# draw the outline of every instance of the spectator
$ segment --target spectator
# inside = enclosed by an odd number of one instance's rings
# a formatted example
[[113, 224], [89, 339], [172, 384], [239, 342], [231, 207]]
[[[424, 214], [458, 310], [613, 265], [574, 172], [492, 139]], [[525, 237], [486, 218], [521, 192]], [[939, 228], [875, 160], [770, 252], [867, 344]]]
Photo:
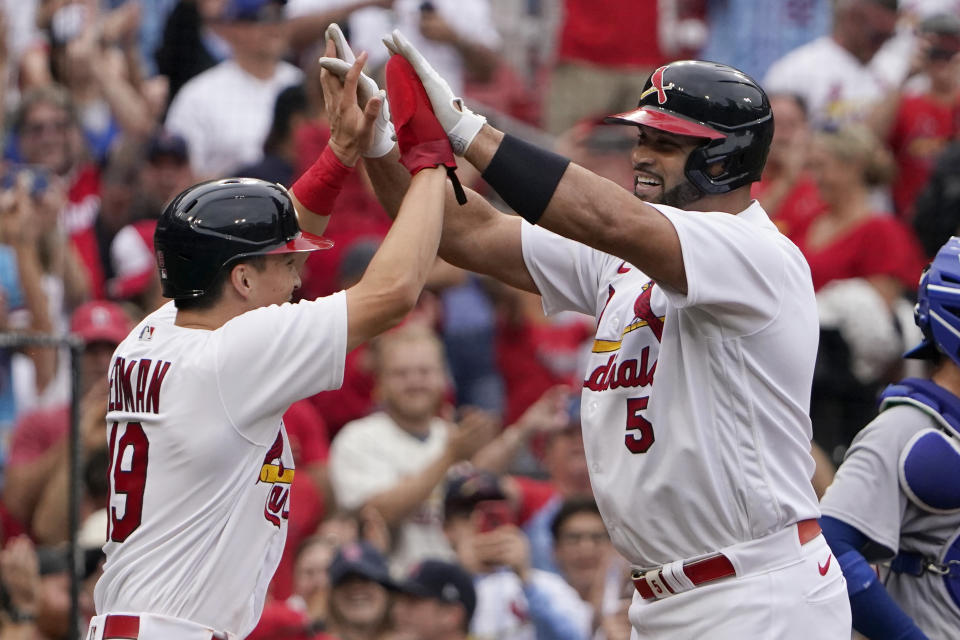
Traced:
[[171, 103], [165, 125], [170, 131], [181, 135], [187, 140], [192, 169], [198, 177], [220, 177], [240, 164], [254, 163], [261, 158], [263, 143], [270, 127], [272, 109], [277, 96], [285, 87], [298, 83], [303, 78], [300, 70], [282, 59], [287, 47], [286, 29], [281, 0], [230, 0], [220, 30], [230, 43], [233, 57], [196, 76], [186, 83]]
[[278, 183], [287, 186], [293, 183], [297, 156], [294, 138], [294, 133], [303, 123], [307, 116], [308, 104], [306, 93], [302, 85], [295, 85], [286, 88], [278, 94], [274, 106], [272, 123], [263, 145], [263, 156], [258, 162], [236, 169], [233, 173], [238, 176], [256, 178]]
[[102, 14], [96, 13], [96, 5], [79, 2], [66, 2], [52, 14], [49, 26], [51, 46], [51, 63], [54, 80], [64, 85], [70, 93], [90, 151], [98, 162], [105, 159], [116, 137], [122, 132], [133, 139], [144, 140], [154, 128], [154, 120], [146, 99], [140, 92], [139, 53], [136, 49], [136, 32], [139, 26], [139, 7], [132, 3]]
[[932, 258], [943, 244], [960, 229], [960, 139], [949, 144], [936, 163], [927, 186], [920, 193], [916, 202], [916, 213], [913, 223], [914, 229], [927, 257]]
[[[492, 15], [490, 0], [394, 0], [390, 8], [367, 8], [352, 12], [349, 22], [351, 44], [356, 51], [367, 51], [370, 55], [369, 66], [375, 69], [386, 62], [388, 53], [380, 42], [381, 36], [399, 28], [436, 68], [450, 85], [455, 94], [462, 95], [467, 76], [480, 81], [489, 80], [498, 62], [497, 51], [501, 43]], [[327, 3], [329, 0], [299, 0], [295, 13], [299, 14]]]
[[771, 63], [791, 51], [827, 33], [830, 29], [832, 0], [811, 0], [803, 2], [769, 2], [761, 12], [753, 0], [706, 0], [708, 34], [706, 46], [698, 53], [698, 58], [727, 64], [740, 70], [755, 79], [763, 78]]
[[394, 606], [394, 617], [398, 640], [467, 640], [470, 626], [477, 600], [472, 576], [457, 564], [434, 560], [426, 560], [415, 568], [402, 584]]
[[396, 583], [391, 579], [385, 559], [373, 546], [366, 542], [347, 543], [338, 550], [329, 567], [330, 593], [328, 609], [330, 635], [339, 640], [387, 640], [391, 626], [389, 617], [392, 595], [397, 589]]
[[[666, 62], [658, 37], [659, 2], [646, 0], [564, 0], [564, 19], [561, 24], [556, 64], [550, 75], [549, 95], [546, 101], [545, 128], [554, 135], [566, 130], [585, 117], [600, 113], [608, 114], [625, 111], [635, 106], [637, 87], [641, 88], [652, 70]], [[442, 68], [436, 68], [443, 78], [449, 77]], [[421, 50], [417, 42], [412, 44]], [[428, 59], [436, 66], [424, 50]]]
[[498, 640], [571, 639], [585, 639], [591, 636], [591, 609], [560, 576], [533, 568], [531, 564], [529, 543], [524, 533], [514, 524], [509, 504], [496, 476], [485, 472], [475, 472], [454, 478], [448, 485], [445, 500], [445, 531], [462, 566], [476, 576], [477, 606], [471, 625], [471, 636], [480, 639], [494, 638]]
[[774, 63], [767, 72], [763, 84], [768, 94], [791, 93], [802, 96], [808, 107], [811, 121], [816, 128], [829, 124], [837, 126], [866, 119], [870, 111], [892, 88], [885, 85], [882, 73], [870, 66], [871, 61], [886, 41], [892, 37], [897, 19], [897, 0], [837, 0], [834, 4], [832, 32], [792, 51]]
[[158, 130], [147, 145], [146, 158], [140, 169], [139, 189], [133, 204], [133, 215], [136, 219], [116, 233], [110, 245], [110, 266], [113, 276], [107, 283], [106, 290], [110, 298], [118, 300], [131, 300], [146, 313], [157, 308], [165, 301], [160, 292], [159, 279], [154, 256], [153, 239], [156, 222], [165, 204], [175, 196], [195, 182], [189, 164], [186, 143], [182, 137]]
[[[14, 184], [0, 192], [0, 330], [18, 329], [33, 333], [49, 334], [53, 327], [49, 312], [49, 305], [43, 287], [38, 224], [32, 219], [33, 209], [27, 175], [18, 175]], [[10, 434], [17, 411], [12, 370], [12, 350], [0, 348], [0, 464], [6, 464]], [[30, 356], [34, 368], [34, 392], [40, 394], [53, 378], [56, 365], [53, 349], [26, 346], [23, 351]]]
[[[530, 540], [532, 561], [535, 568], [558, 573], [554, 551], [554, 537], [552, 533], [552, 522], [566, 500], [583, 498], [592, 496], [580, 422], [580, 408], [579, 397], [574, 397], [568, 406], [566, 428], [553, 433], [546, 442], [543, 457], [543, 466], [547, 474], [546, 488], [548, 497], [524, 520], [523, 527]], [[516, 478], [526, 492], [533, 493], [530, 481]]]
[[109, 292], [109, 282], [116, 276], [111, 257], [111, 248], [116, 235], [126, 226], [134, 221], [134, 206], [142, 181], [141, 170], [144, 164], [143, 151], [142, 146], [126, 139], [113, 146], [100, 177], [100, 204], [94, 220], [93, 230], [99, 263], [99, 269], [105, 278], [104, 291]]
[[[41, 501], [57, 501], [61, 510], [50, 504], [45, 508], [51, 519], [36, 533], [38, 539], [46, 543], [59, 542], [67, 538], [68, 451], [67, 434], [69, 429], [70, 409], [67, 403], [52, 408], [41, 409], [25, 414], [18, 422], [13, 435], [9, 465], [6, 470], [3, 498], [9, 512], [25, 526], [32, 529]], [[87, 457], [106, 446], [104, 426], [108, 391], [106, 375], [112, 353], [133, 327], [124, 312], [118, 305], [106, 302], [90, 302], [77, 309], [72, 316], [71, 331], [86, 341], [81, 364], [81, 414], [80, 425], [84, 452]]]
[[448, 469], [457, 462], [470, 459], [493, 435], [492, 419], [479, 412], [466, 413], [457, 428], [437, 416], [447, 385], [441, 344], [432, 332], [423, 327], [405, 326], [382, 337], [374, 346], [375, 394], [382, 404], [382, 410], [346, 425], [332, 441], [330, 456], [330, 476], [336, 498], [341, 507], [354, 510], [370, 505], [380, 513], [388, 525], [398, 530], [390, 562], [400, 572], [427, 556], [452, 556], [442, 531], [442, 484]]
[[815, 291], [832, 281], [853, 278], [868, 278], [883, 298], [891, 305], [903, 292], [915, 290], [923, 264], [923, 257], [908, 228], [890, 216], [872, 208], [869, 197], [869, 188], [889, 182], [893, 172], [892, 160], [876, 138], [864, 125], [858, 125], [834, 132], [819, 134], [814, 141], [810, 163], [821, 196], [826, 206], [825, 210], [796, 241], [810, 265]]
[[803, 98], [795, 94], [773, 94], [769, 98], [776, 123], [769, 153], [761, 181], [753, 184], [752, 192], [777, 225], [781, 232], [795, 242], [805, 235], [808, 226], [823, 210], [825, 206], [818, 192], [816, 183], [808, 167], [811, 131]]
[[587, 603], [593, 603], [602, 591], [607, 556], [614, 550], [594, 499], [587, 497], [564, 500], [551, 524], [551, 532], [553, 536], [556, 562], [560, 575], [575, 589], [582, 600]]
[[61, 216], [64, 228], [81, 260], [89, 283], [91, 297], [104, 298], [104, 277], [100, 264], [95, 235], [93, 228], [99, 205], [100, 189], [98, 173], [95, 166], [90, 164], [79, 130], [79, 124], [69, 92], [57, 85], [32, 89], [24, 93], [14, 119], [16, 157], [23, 162], [41, 167], [62, 178], [67, 183], [67, 201]]
[[898, 170], [898, 178], [892, 186], [892, 194], [897, 216], [906, 223], [913, 218], [915, 199], [928, 181], [936, 160], [947, 144], [958, 132], [960, 109], [960, 18], [952, 14], [937, 14], [923, 20], [919, 26], [921, 42], [913, 71], [924, 76], [928, 85], [924, 91], [909, 94], [902, 90], [893, 94], [879, 104], [873, 114], [873, 125], [882, 138], [886, 139], [894, 154]]
[[224, 60], [230, 54], [230, 47], [210, 26], [216, 24], [223, 10], [225, 0], [179, 0], [167, 16], [160, 43], [155, 52], [155, 61], [158, 72], [169, 79], [169, 94], [171, 102], [189, 80]]

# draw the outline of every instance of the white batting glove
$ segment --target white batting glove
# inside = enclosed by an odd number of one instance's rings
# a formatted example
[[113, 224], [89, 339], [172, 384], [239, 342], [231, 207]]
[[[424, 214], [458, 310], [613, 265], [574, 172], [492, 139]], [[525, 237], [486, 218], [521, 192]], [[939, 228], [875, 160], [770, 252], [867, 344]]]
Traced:
[[[358, 84], [358, 100], [362, 109], [373, 96], [380, 96], [382, 100], [382, 106], [374, 126], [375, 130], [373, 142], [370, 148], [361, 154], [365, 157], [378, 158], [383, 156], [391, 151], [395, 144], [395, 129], [390, 117], [389, 105], [386, 98], [386, 93], [380, 89], [374, 80], [364, 73], [361, 73]], [[321, 57], [318, 62], [321, 66], [339, 77], [342, 81], [354, 62], [356, 58], [343, 33], [336, 23], [332, 23], [325, 31], [326, 38], [332, 41], [336, 48], [337, 58]]]
[[430, 100], [434, 113], [447, 134], [455, 153], [462, 156], [482, 127], [486, 122], [486, 118], [466, 108], [461, 98], [455, 96], [447, 83], [432, 67], [423, 56], [397, 29], [383, 39], [385, 46], [394, 54], [401, 55], [410, 62], [420, 79]]

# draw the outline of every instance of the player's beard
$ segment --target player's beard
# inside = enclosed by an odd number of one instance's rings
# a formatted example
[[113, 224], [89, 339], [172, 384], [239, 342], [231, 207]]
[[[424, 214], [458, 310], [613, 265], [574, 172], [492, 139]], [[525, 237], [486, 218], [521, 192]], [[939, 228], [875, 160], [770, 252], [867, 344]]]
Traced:
[[655, 199], [651, 198], [646, 201], [656, 204], [662, 204], [677, 208], [682, 209], [702, 198], [704, 194], [693, 183], [685, 179], [683, 182], [669, 189], [662, 190], [660, 196]]
[[704, 194], [692, 183], [688, 180], [684, 180], [682, 183], [664, 191], [661, 199], [663, 204], [680, 209], [684, 209], [689, 205], [702, 198]]

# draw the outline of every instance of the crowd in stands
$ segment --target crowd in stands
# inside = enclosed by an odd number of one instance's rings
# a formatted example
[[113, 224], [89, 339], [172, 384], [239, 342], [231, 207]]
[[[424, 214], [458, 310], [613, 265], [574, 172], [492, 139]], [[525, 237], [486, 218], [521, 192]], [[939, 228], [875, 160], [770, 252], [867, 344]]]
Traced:
[[[79, 389], [83, 479], [80, 540], [87, 552], [80, 599], [81, 629], [93, 613], [92, 588], [100, 569], [107, 494], [106, 377], [110, 354], [141, 317], [163, 304], [153, 254], [153, 228], [166, 202], [195, 181], [233, 176], [258, 177], [288, 186], [316, 159], [329, 137], [316, 63], [328, 24], [339, 22], [355, 49], [370, 51], [369, 71], [378, 75], [387, 57], [379, 37], [399, 27], [471, 106], [501, 127], [553, 148], [626, 189], [634, 188], [629, 156], [634, 131], [601, 125], [603, 116], [633, 109], [647, 75], [669, 60], [694, 57], [732, 64], [760, 80], [770, 97], [777, 127], [763, 179], [753, 194], [810, 263], [821, 321], [821, 343], [811, 405], [817, 467], [814, 483], [822, 493], [855, 433], [876, 413], [876, 392], [902, 374], [902, 351], [919, 340], [911, 308], [921, 269], [960, 226], [960, 0], [767, 0], [762, 11], [748, 0], [5, 0], [0, 3], [0, 100], [5, 118], [0, 166], [0, 331], [79, 336], [84, 342]], [[628, 639], [629, 569], [613, 550], [591, 493], [579, 422], [582, 358], [592, 345], [593, 319], [573, 314], [545, 317], [538, 298], [438, 261], [416, 311], [402, 327], [348, 354], [343, 387], [294, 404], [283, 418], [296, 459], [288, 540], [255, 639], [421, 640], [458, 638], [524, 640]], [[67, 497], [71, 378], [68, 351], [29, 346], [0, 350], [0, 539], [0, 638], [66, 638], [70, 624]], [[299, 296], [325, 296], [357, 282], [390, 224], [361, 169], [344, 186], [327, 231], [336, 246], [308, 260]], [[477, 175], [461, 168], [460, 177], [494, 200]]]

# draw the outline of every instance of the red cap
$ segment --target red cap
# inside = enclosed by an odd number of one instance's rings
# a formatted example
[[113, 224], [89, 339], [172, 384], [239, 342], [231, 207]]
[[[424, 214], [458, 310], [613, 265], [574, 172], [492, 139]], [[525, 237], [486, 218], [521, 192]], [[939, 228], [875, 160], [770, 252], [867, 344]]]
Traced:
[[124, 340], [132, 329], [132, 323], [122, 307], [114, 303], [103, 301], [93, 301], [84, 304], [74, 311], [71, 320], [71, 332], [88, 342], [100, 341], [118, 344]]

